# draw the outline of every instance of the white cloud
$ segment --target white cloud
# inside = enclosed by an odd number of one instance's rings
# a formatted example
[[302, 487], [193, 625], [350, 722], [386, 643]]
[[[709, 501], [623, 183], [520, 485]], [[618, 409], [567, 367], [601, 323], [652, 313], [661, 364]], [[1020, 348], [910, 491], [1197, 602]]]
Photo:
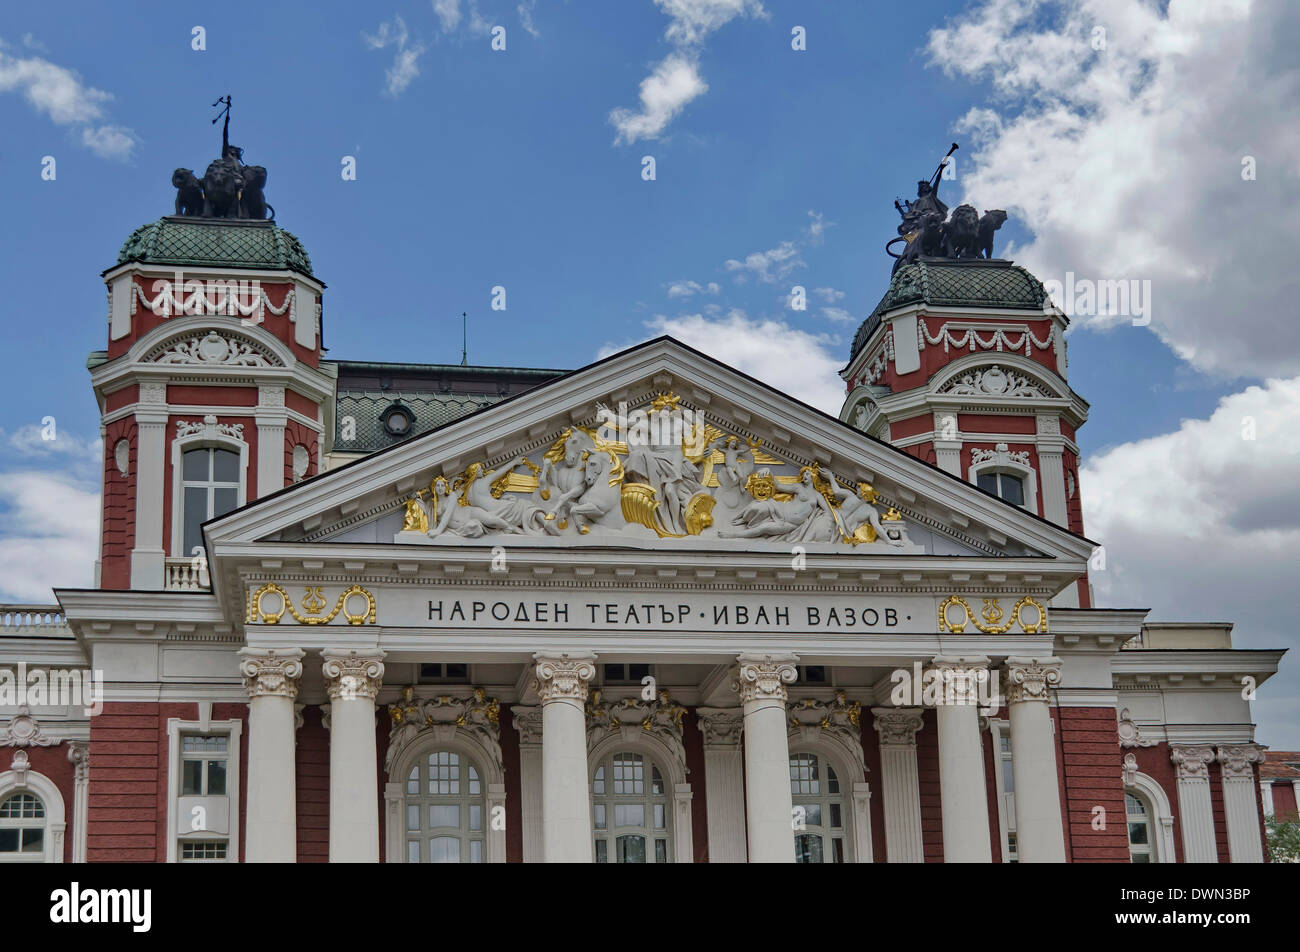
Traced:
[[690, 297], [696, 294], [705, 293], [711, 295], [716, 295], [720, 293], [720, 286], [715, 282], [708, 282], [705, 286], [692, 280], [672, 282], [667, 289], [667, 297], [672, 298]]
[[822, 312], [823, 316], [830, 320], [841, 323], [853, 323], [855, 319], [854, 315], [846, 309], [835, 307], [823, 307]]
[[534, 16], [536, 0], [521, 0], [517, 6], [517, 12], [522, 26], [528, 33], [534, 37], [539, 37], [541, 32], [535, 27]]
[[[73, 127], [83, 144], [102, 157], [120, 160], [129, 159], [137, 141], [133, 132], [126, 127], [97, 123], [105, 117], [105, 104], [114, 99], [110, 93], [84, 84], [77, 73], [39, 56], [17, 57], [4, 52], [4, 43], [0, 40], [0, 93], [19, 92], [37, 112], [46, 116], [57, 125]], [[29, 34], [23, 37], [24, 45], [30, 48], [41, 48]]]
[[[838, 345], [831, 337], [794, 328], [780, 320], [767, 318], [751, 319], [741, 310], [733, 309], [715, 320], [698, 313], [672, 317], [657, 315], [645, 325], [650, 333], [641, 339], [669, 335], [795, 398], [829, 413], [838, 414], [844, 395], [837, 373], [844, 363], [831, 350]], [[621, 345], [605, 345], [599, 356], [606, 356], [636, 342], [631, 341]]]
[[813, 289], [813, 293], [818, 296], [828, 304], [832, 304], [841, 300], [847, 295], [843, 292], [829, 286], [827, 287], [819, 287]]
[[60, 473], [25, 471], [0, 473], [0, 600], [47, 604], [52, 602], [51, 587], [86, 587], [92, 583], [98, 533], [99, 493], [94, 486]]
[[386, 73], [386, 94], [395, 98], [403, 92], [419, 74], [419, 60], [426, 50], [425, 46], [418, 42], [409, 45], [409, 34], [402, 16], [395, 15], [393, 22], [383, 22], [375, 35], [362, 34], [363, 40], [370, 49], [377, 50], [394, 47], [394, 59]]
[[806, 231], [811, 244], [821, 244], [824, 239], [825, 230], [835, 224], [834, 222], [826, 222], [822, 213], [811, 210], [807, 213], [811, 220]]
[[790, 241], [783, 241], [777, 247], [747, 255], [744, 260], [729, 259], [723, 263], [728, 271], [739, 272], [736, 280], [741, 281], [751, 275], [765, 283], [774, 283], [787, 277], [798, 267], [806, 267], [795, 244]]
[[[1210, 418], [1187, 420], [1174, 432], [1114, 447], [1089, 460], [1079, 473], [1086, 533], [1105, 547], [1106, 569], [1089, 573], [1099, 605], [1107, 607], [1151, 607], [1150, 620], [1181, 621], [1235, 621], [1235, 648], [1293, 648], [1278, 675], [1260, 689], [1255, 716], [1261, 727], [1261, 741], [1300, 748], [1300, 647], [1293, 607], [1300, 536], [1300, 502], [1294, 488], [1300, 484], [1300, 378], [1278, 379], [1223, 398]], [[1244, 439], [1253, 420], [1254, 439]]]
[[459, 0], [432, 0], [433, 8], [440, 21], [444, 32], [454, 31], [460, 23], [461, 15]]
[[[1066, 269], [1091, 279], [1151, 279], [1153, 331], [1200, 370], [1225, 375], [1288, 376], [1300, 371], [1300, 322], [1294, 319], [1300, 284], [1291, 257], [1300, 243], [1300, 180], [1294, 161], [1300, 150], [1300, 62], [1293, 53], [1300, 26], [1300, 4], [1217, 0], [1171, 0], [1168, 5], [1117, 0], [990, 0], [929, 34], [930, 61], [964, 83], [987, 78], [995, 92], [992, 104], [971, 109], [957, 127], [970, 135], [977, 150], [960, 168], [964, 198], [982, 208], [1005, 207], [1034, 232], [1030, 244], [1003, 250], [1045, 279], [1063, 280]], [[1242, 161], [1248, 155], [1257, 162], [1257, 181], [1242, 180]], [[1085, 326], [1126, 321], [1128, 317], [1078, 317]]]
[[615, 144], [633, 143], [641, 139], [657, 139], [670, 122], [693, 100], [707, 91], [708, 87], [699, 70], [699, 52], [706, 37], [740, 15], [766, 17], [766, 12], [758, 0], [654, 0], [671, 19], [664, 36], [674, 47], [674, 51], [660, 61], [640, 85], [640, 107], [638, 111], [621, 106], [610, 111], [609, 120], [617, 130]]
[[669, 55], [656, 66], [653, 72], [642, 81], [640, 88], [640, 111], [620, 107], [610, 111], [609, 120], [617, 129], [615, 144], [635, 142], [640, 139], [656, 139], [672, 119], [691, 101], [706, 92], [708, 87], [700, 75], [696, 63], [687, 55], [676, 53]]

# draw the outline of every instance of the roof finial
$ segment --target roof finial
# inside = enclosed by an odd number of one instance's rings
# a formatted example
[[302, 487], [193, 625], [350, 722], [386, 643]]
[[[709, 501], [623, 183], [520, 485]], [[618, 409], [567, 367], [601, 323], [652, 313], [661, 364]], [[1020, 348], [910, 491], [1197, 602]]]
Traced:
[[466, 312], [462, 312], [462, 357], [461, 366], [468, 366], [467, 359], [467, 316]]

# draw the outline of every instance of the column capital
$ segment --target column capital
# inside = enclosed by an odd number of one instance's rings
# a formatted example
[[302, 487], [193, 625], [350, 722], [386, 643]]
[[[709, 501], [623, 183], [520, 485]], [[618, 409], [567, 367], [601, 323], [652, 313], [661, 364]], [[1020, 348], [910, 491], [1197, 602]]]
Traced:
[[961, 656], [938, 655], [934, 657], [928, 667], [939, 675], [941, 687], [938, 706], [979, 704], [979, 687], [982, 680], [988, 687], [990, 658], [981, 655]]
[[874, 707], [870, 709], [873, 716], [873, 726], [879, 735], [880, 747], [904, 747], [913, 748], [916, 744], [916, 735], [923, 725], [922, 708], [885, 707]]
[[79, 741], [71, 740], [66, 742], [67, 748], [67, 758], [74, 766], [74, 779], [78, 782], [88, 781], [88, 774], [90, 757], [88, 741]]
[[544, 704], [559, 700], [575, 701], [581, 703], [586, 701], [590, 682], [595, 676], [595, 655], [587, 652], [574, 652], [555, 656], [538, 653], [533, 656], [536, 663], [533, 687]]
[[1247, 745], [1221, 746], [1217, 748], [1217, 759], [1221, 766], [1222, 780], [1239, 779], [1254, 780], [1253, 765], [1265, 761], [1264, 749], [1255, 743]]
[[786, 685], [796, 680], [797, 674], [795, 663], [798, 659], [794, 654], [741, 654], [737, 660], [738, 664], [732, 673], [732, 689], [738, 693], [743, 704], [755, 701], [778, 700], [783, 704], [789, 699]]
[[704, 739], [704, 747], [709, 748], [738, 748], [740, 743], [743, 730], [743, 711], [741, 707], [723, 708], [701, 708], [696, 708], [697, 722]]
[[327, 692], [332, 702], [343, 700], [367, 699], [373, 702], [381, 686], [385, 667], [381, 660], [387, 655], [379, 649], [365, 650], [351, 649], [347, 650], [325, 649], [320, 653], [323, 660], [322, 671], [325, 678]]
[[1171, 758], [1176, 768], [1176, 776], [1178, 781], [1198, 779], [1209, 780], [1208, 765], [1215, 760], [1215, 752], [1212, 746], [1191, 746], [1179, 745], [1171, 747]]
[[246, 647], [236, 652], [241, 659], [240, 669], [245, 689], [250, 698], [266, 696], [277, 696], [297, 699], [299, 680], [303, 670], [301, 661], [305, 653], [300, 649], [262, 649]]
[[512, 723], [519, 736], [520, 747], [540, 747], [543, 741], [542, 730], [542, 710], [540, 706], [524, 705], [515, 704], [511, 706]]
[[1008, 705], [1036, 701], [1047, 703], [1048, 699], [1048, 689], [1059, 685], [1061, 680], [1062, 662], [1060, 658], [1054, 657], [1041, 658], [1014, 656], [1006, 658], [1004, 669]]

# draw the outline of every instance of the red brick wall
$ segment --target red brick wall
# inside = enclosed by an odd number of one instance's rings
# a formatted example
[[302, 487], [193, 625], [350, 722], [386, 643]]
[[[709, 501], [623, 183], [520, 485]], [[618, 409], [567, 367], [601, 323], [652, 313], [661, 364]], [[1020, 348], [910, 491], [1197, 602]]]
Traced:
[[[102, 498], [103, 540], [101, 559], [100, 588], [123, 590], [130, 588], [130, 554], [133, 547], [136, 509], [136, 485], [138, 458], [137, 445], [137, 425], [133, 417], [110, 423], [106, 428], [104, 447], [103, 494]], [[121, 439], [126, 439], [129, 445], [127, 476], [117, 470], [115, 448]]]
[[511, 705], [502, 704], [499, 716], [499, 731], [503, 762], [506, 799], [506, 862], [511, 863], [523, 863], [521, 758], [518, 732], [514, 727]]
[[319, 408], [315, 402], [309, 398], [299, 394], [291, 389], [287, 389], [285, 396], [286, 407], [315, 420], [320, 418]]
[[942, 821], [936, 711], [932, 708], [923, 711], [923, 726], [917, 733], [917, 757], [924, 862], [942, 863], [943, 856]]
[[[68, 759], [68, 746], [65, 742], [47, 747], [31, 747], [23, 748], [28, 754], [30, 771], [44, 775], [54, 784], [63, 800], [65, 825], [63, 855], [63, 862], [72, 862], [72, 842], [74, 825], [82, 822], [82, 818], [74, 817], [75, 777], [75, 767]], [[48, 817], [49, 805], [46, 804]], [[5, 764], [10, 760], [6, 757]]]
[[683, 720], [683, 744], [685, 749], [687, 772], [687, 782], [691, 784], [692, 849], [695, 863], [705, 863], [709, 861], [708, 848], [706, 785], [703, 740], [695, 708], [689, 708], [686, 716]]
[[880, 863], [887, 862], [887, 846], [885, 830], [883, 786], [879, 735], [871, 722], [871, 717], [869, 713], [862, 718], [861, 740], [867, 771], [867, 780], [871, 789], [870, 818], [873, 862]]
[[[1129, 858], [1122, 770], [1122, 752], [1118, 740], [1115, 708], [1062, 707], [1053, 709], [1052, 714], [1057, 723], [1057, 746], [1062, 765], [1063, 806], [1068, 816], [1066, 843], [1069, 860], [1076, 862], [1127, 862]], [[1105, 810], [1105, 829], [1093, 829], [1093, 809], [1099, 805]]]
[[304, 726], [298, 730], [295, 757], [296, 781], [297, 862], [328, 862], [329, 794], [329, 735], [322, 723], [322, 713], [317, 705], [309, 705], [303, 710]]
[[[981, 730], [980, 735], [983, 752], [992, 862], [1003, 863], [1000, 821], [997, 799], [997, 786], [998, 754], [993, 745], [992, 731]], [[1004, 707], [993, 716], [999, 718], [1006, 718], [1006, 712]]]
[[1272, 784], [1272, 796], [1275, 816], [1280, 819], [1289, 818], [1295, 819], [1297, 812], [1297, 801], [1294, 788], [1289, 780]]
[[295, 446], [300, 444], [306, 447], [308, 452], [308, 466], [303, 478], [308, 478], [316, 475], [318, 470], [319, 433], [304, 425], [292, 420], [287, 422], [285, 429], [284, 462], [284, 482], [286, 486], [293, 484], [293, 451]]
[[1221, 765], [1216, 762], [1209, 765], [1210, 787], [1213, 818], [1215, 830], [1215, 837], [1219, 863], [1229, 863], [1230, 859], [1225, 808], [1223, 800], [1222, 777]]
[[160, 824], [165, 831], [165, 818], [159, 815], [160, 802], [166, 798], [165, 782], [160, 793], [160, 769], [166, 759], [165, 723], [158, 704], [130, 702], [106, 702], [100, 715], [91, 719], [88, 804], [87, 855], [88, 862], [152, 862], [159, 858], [157, 851], [163, 836], [159, 831]]

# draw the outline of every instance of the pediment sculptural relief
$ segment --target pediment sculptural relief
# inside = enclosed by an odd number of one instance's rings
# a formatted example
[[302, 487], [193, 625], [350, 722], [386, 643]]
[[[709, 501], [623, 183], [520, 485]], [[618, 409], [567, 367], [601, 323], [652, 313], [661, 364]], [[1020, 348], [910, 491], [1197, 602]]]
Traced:
[[729, 434], [681, 405], [676, 394], [663, 393], [644, 410], [598, 408], [597, 427], [569, 426], [547, 450], [518, 456], [490, 471], [483, 462], [472, 462], [463, 472], [436, 476], [428, 487], [406, 499], [403, 525], [395, 541], [406, 542], [507, 539], [518, 536], [552, 536], [609, 544], [612, 536], [657, 539], [739, 539], [787, 543], [816, 542], [912, 549], [901, 515], [894, 509], [878, 512], [878, 493], [865, 481], [845, 482], [819, 464], [799, 467], [761, 449], [762, 441]]

